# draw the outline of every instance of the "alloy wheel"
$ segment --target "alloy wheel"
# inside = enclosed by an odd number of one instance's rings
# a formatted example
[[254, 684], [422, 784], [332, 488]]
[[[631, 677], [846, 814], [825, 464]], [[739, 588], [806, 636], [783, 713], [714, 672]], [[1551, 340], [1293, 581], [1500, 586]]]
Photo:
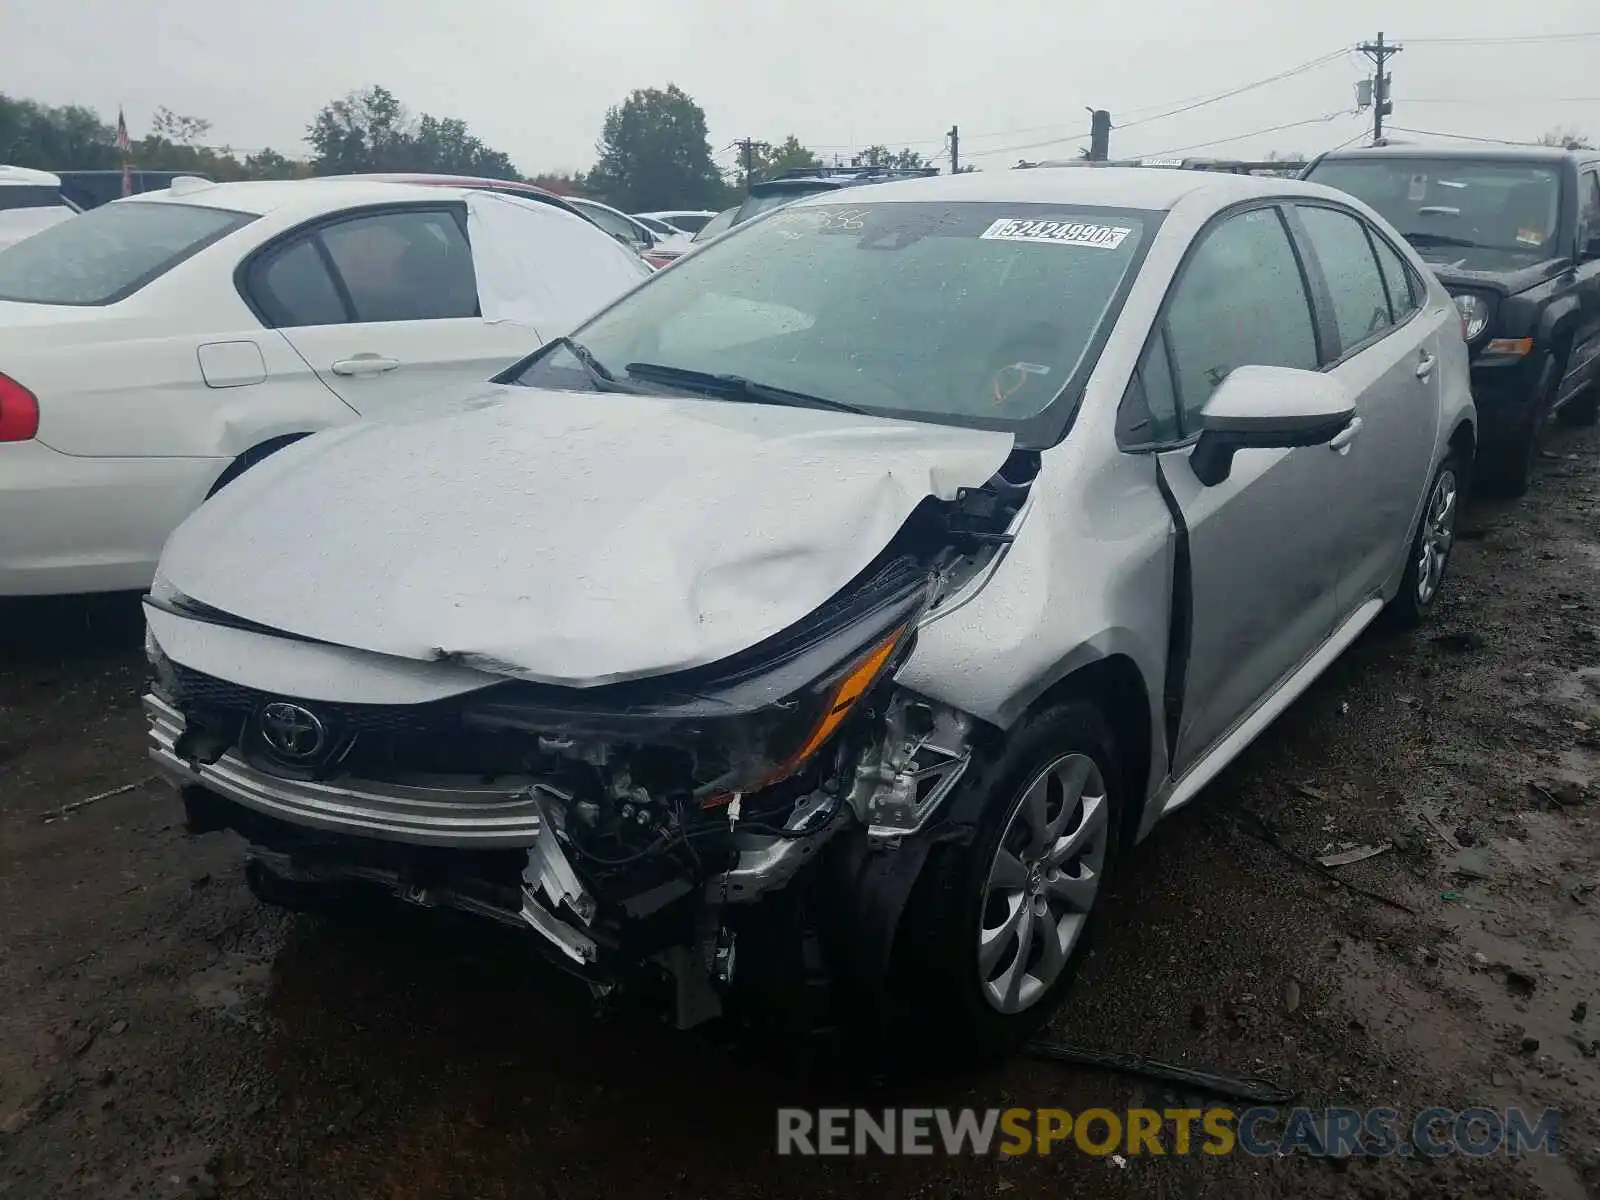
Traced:
[[1107, 855], [1109, 803], [1102, 773], [1091, 757], [1075, 752], [1052, 761], [1028, 783], [1003, 832], [986, 877], [977, 953], [981, 989], [989, 1005], [1003, 1014], [1020, 1013], [1039, 1001], [1059, 978], [1082, 935], [1099, 890]]
[[1417, 551], [1416, 598], [1424, 606], [1431, 603], [1441, 584], [1453, 543], [1459, 492], [1457, 477], [1454, 471], [1448, 467], [1440, 472], [1430, 496], [1424, 515]]

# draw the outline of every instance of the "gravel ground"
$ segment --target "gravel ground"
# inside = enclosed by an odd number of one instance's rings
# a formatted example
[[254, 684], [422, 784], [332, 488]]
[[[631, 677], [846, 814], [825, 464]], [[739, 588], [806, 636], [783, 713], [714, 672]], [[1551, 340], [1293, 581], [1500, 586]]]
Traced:
[[[500, 932], [390, 905], [329, 921], [264, 911], [243, 887], [240, 844], [227, 835], [187, 838], [173, 794], [148, 780], [142, 744], [138, 607], [131, 597], [0, 606], [0, 1196], [13, 1197], [433, 1198], [814, 1196], [857, 1187], [892, 1196], [1600, 1196], [1600, 872], [1600, 441], [1592, 430], [1556, 435], [1526, 500], [1469, 506], [1442, 610], [1420, 635], [1371, 632], [1221, 779], [1131, 855], [1112, 891], [1107, 923], [1051, 1033], [1063, 1041], [1280, 1081], [1310, 1105], [1557, 1107], [1563, 1114], [1561, 1157], [1409, 1159], [1092, 1158], [1071, 1150], [1030, 1159], [777, 1159], [774, 1108], [782, 1104], [1165, 1107], [1190, 1098], [1136, 1079], [1030, 1060], [917, 1087], [801, 1080], [758, 1047], [671, 1031], [636, 1013], [603, 1012]], [[1331, 882], [1290, 859], [1386, 841], [1389, 851], [1334, 873], [1409, 912]], [[130, 783], [133, 787], [67, 813], [61, 807]]]

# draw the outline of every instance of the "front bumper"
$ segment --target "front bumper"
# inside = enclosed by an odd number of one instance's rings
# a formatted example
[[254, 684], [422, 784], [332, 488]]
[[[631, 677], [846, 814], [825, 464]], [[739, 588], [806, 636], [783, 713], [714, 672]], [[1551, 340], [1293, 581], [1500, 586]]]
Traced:
[[284, 778], [259, 770], [230, 751], [212, 764], [188, 762], [175, 751], [186, 724], [181, 713], [154, 694], [146, 694], [143, 704], [150, 721], [150, 755], [162, 772], [176, 787], [198, 786], [255, 811], [293, 824], [331, 832], [418, 845], [469, 849], [526, 848], [538, 843], [543, 825], [540, 795], [550, 788], [539, 781], [522, 779], [480, 785], [454, 779], [445, 787], [360, 782], [359, 786]]

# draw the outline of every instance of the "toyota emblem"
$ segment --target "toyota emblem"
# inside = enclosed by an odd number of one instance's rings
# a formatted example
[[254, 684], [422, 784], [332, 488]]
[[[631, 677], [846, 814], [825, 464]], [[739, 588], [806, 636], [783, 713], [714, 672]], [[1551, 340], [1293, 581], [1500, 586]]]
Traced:
[[261, 736], [268, 747], [284, 759], [302, 761], [313, 759], [323, 750], [327, 740], [327, 731], [323, 723], [314, 713], [299, 705], [286, 702], [272, 702], [263, 707], [259, 720]]

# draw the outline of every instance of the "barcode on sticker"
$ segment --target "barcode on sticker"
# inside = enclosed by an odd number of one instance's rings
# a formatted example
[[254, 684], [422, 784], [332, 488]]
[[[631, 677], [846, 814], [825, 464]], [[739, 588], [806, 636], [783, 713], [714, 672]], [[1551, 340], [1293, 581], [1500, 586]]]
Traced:
[[1040, 220], [998, 219], [978, 236], [983, 240], [996, 240], [1020, 242], [1040, 242], [1071, 246], [1116, 249], [1131, 232], [1131, 228], [1088, 223]]

